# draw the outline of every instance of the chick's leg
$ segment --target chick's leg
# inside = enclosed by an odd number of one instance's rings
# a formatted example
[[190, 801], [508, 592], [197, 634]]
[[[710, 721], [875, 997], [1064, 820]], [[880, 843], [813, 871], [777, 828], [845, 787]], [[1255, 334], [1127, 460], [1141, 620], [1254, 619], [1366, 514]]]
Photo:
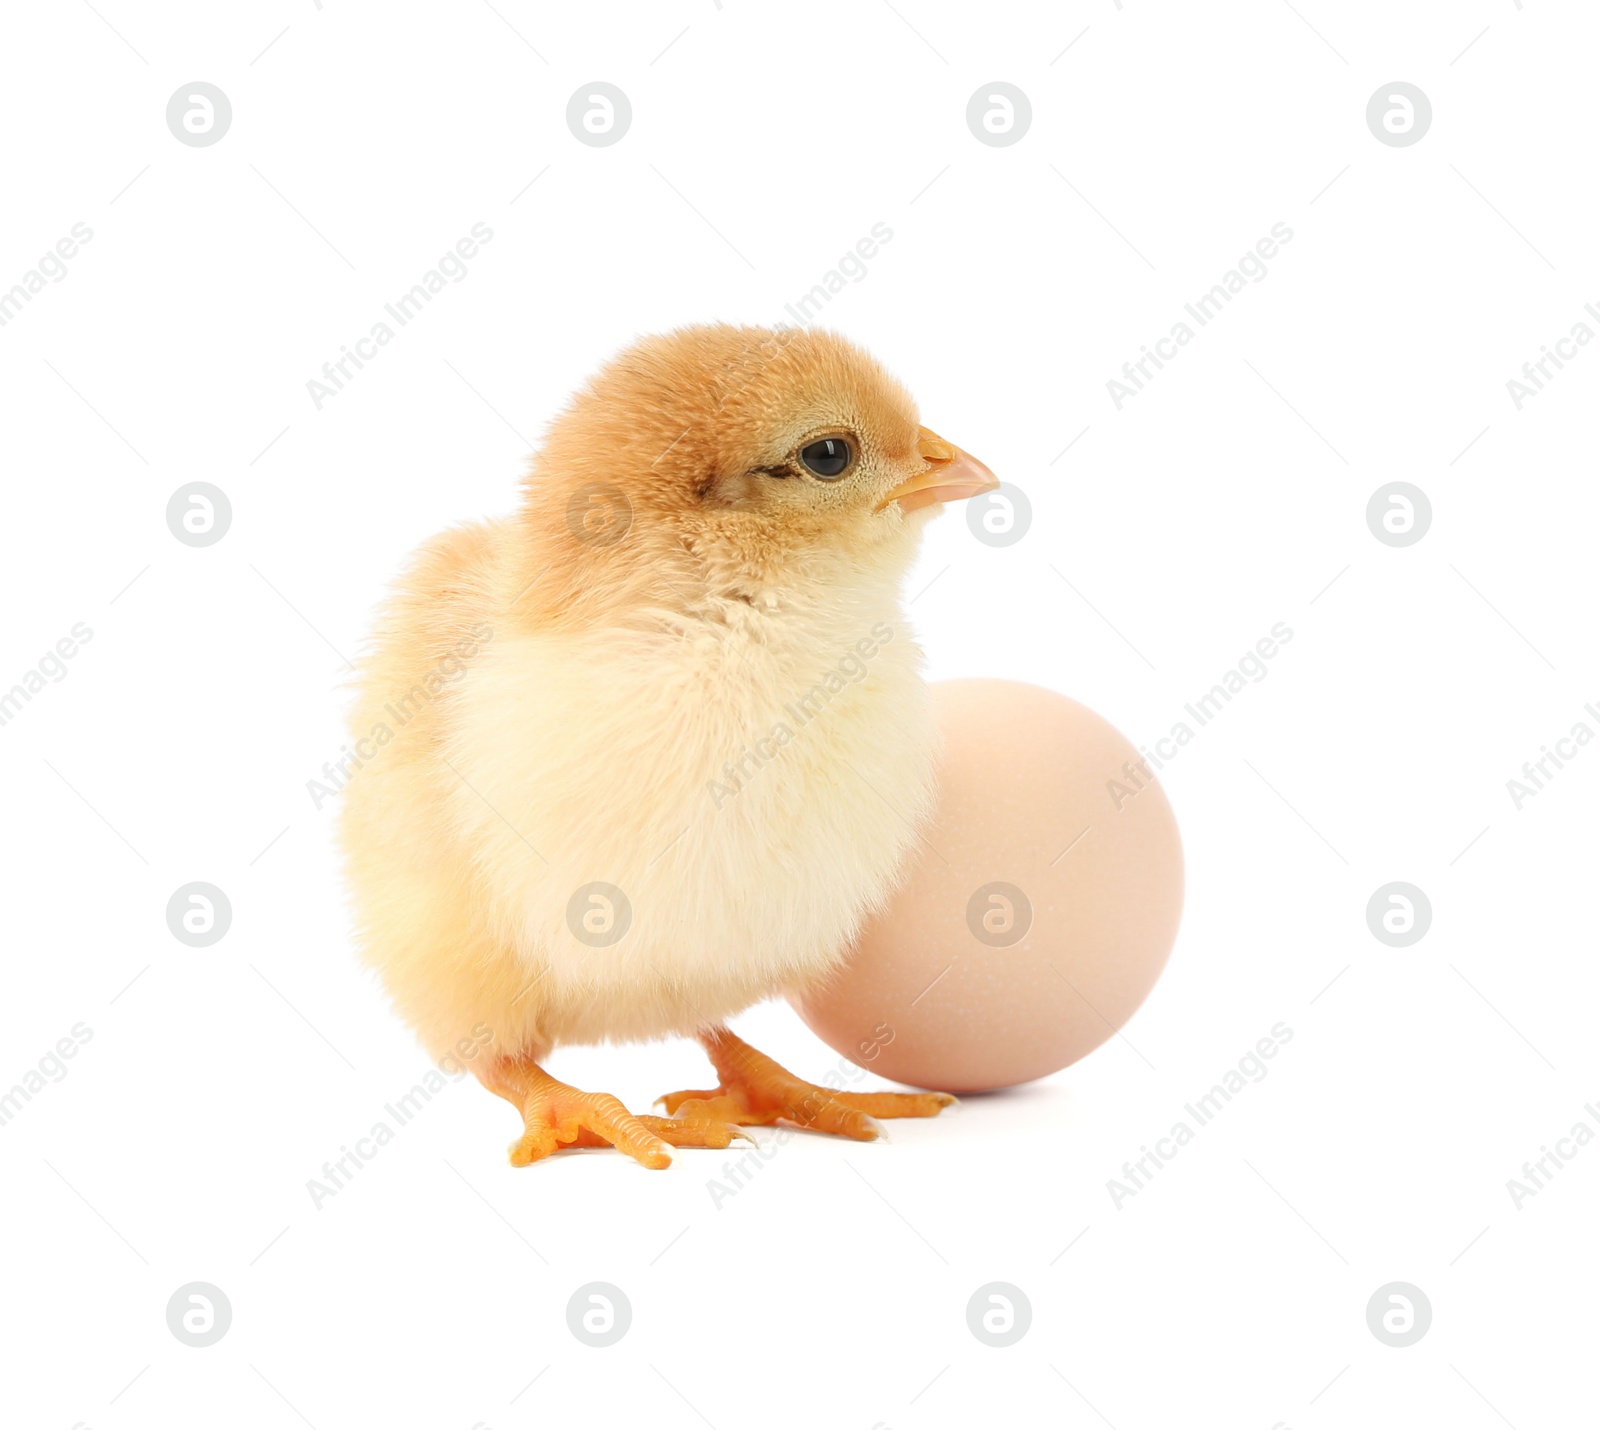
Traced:
[[803, 1081], [722, 1027], [699, 1035], [721, 1082], [715, 1090], [673, 1092], [660, 1099], [667, 1111], [691, 1126], [726, 1124], [763, 1125], [780, 1120], [818, 1131], [866, 1141], [881, 1135], [874, 1118], [931, 1117], [956, 1100], [947, 1093], [861, 1093], [837, 1092]]
[[517, 1107], [524, 1119], [524, 1135], [511, 1147], [510, 1160], [514, 1166], [525, 1166], [565, 1147], [615, 1147], [646, 1167], [659, 1170], [671, 1164], [671, 1147], [725, 1148], [742, 1133], [717, 1118], [690, 1123], [656, 1116], [634, 1116], [611, 1094], [585, 1092], [560, 1082], [529, 1059], [509, 1056], [492, 1063], [481, 1076], [485, 1086]]

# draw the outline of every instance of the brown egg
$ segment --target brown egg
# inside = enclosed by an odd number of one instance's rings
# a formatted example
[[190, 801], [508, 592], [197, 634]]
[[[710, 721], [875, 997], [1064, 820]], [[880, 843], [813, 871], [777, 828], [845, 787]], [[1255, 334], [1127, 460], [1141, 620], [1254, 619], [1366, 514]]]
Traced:
[[1132, 744], [1097, 714], [1063, 696], [1025, 683], [971, 678], [933, 686], [933, 707], [942, 737], [938, 809], [890, 906], [868, 925], [841, 975], [795, 999], [800, 1016], [828, 1045], [865, 1068], [905, 1084], [957, 1092], [995, 1089], [1046, 1076], [1085, 1056], [1125, 1024], [1146, 997], [1166, 963], [1177, 932], [1184, 890], [1181, 844], [1171, 806]]

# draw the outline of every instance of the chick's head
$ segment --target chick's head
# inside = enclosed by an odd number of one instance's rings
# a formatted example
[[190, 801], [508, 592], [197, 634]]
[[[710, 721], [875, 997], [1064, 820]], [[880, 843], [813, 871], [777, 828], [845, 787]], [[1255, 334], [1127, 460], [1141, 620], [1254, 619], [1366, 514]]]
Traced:
[[867, 353], [837, 335], [809, 330], [704, 326], [641, 340], [600, 371], [553, 425], [529, 475], [525, 513], [533, 566], [565, 572], [572, 599], [585, 603], [638, 591], [647, 571], [710, 597], [767, 595], [840, 567], [897, 574], [913, 559], [918, 531], [937, 504], [994, 489], [999, 482], [983, 464], [921, 425], [914, 401]]

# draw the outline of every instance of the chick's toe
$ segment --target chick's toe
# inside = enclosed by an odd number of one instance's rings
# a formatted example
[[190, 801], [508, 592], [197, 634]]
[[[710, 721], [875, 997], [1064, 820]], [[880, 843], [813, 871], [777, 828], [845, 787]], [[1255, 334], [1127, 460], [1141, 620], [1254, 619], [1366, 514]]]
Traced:
[[559, 1081], [529, 1059], [512, 1057], [500, 1059], [483, 1076], [487, 1087], [517, 1107], [524, 1117], [524, 1133], [510, 1149], [510, 1162], [523, 1167], [568, 1147], [614, 1147], [653, 1171], [670, 1166], [673, 1147], [727, 1148], [736, 1137], [752, 1140], [737, 1127], [718, 1120], [683, 1121], [651, 1115], [635, 1116], [613, 1094], [583, 1091]]
[[957, 1101], [946, 1093], [851, 1093], [831, 1090], [800, 1079], [722, 1027], [703, 1034], [701, 1039], [722, 1082], [716, 1089], [677, 1091], [658, 1099], [668, 1112], [689, 1125], [718, 1124], [768, 1125], [780, 1121], [857, 1140], [875, 1140], [883, 1134], [876, 1118], [931, 1117]]

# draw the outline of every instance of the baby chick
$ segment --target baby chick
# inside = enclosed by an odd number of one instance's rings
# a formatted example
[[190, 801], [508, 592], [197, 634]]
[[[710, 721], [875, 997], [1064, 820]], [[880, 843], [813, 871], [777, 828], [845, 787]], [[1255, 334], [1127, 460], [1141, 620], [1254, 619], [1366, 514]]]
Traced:
[[[726, 1146], [742, 1125], [786, 1121], [863, 1140], [877, 1136], [876, 1116], [931, 1116], [952, 1099], [940, 1093], [834, 1093], [801, 1081], [732, 1035], [724, 1020], [760, 999], [829, 977], [870, 912], [882, 905], [931, 805], [934, 740], [927, 695], [898, 592], [931, 509], [999, 485], [985, 466], [920, 425], [912, 398], [867, 355], [840, 337], [814, 331], [702, 326], [640, 341], [599, 372], [551, 426], [513, 517], [451, 530], [423, 547], [392, 593], [362, 672], [352, 726], [374, 752], [348, 785], [341, 825], [363, 952], [435, 1058], [471, 1049], [480, 1081], [519, 1108], [525, 1128], [510, 1157], [520, 1166], [569, 1145], [613, 1145], [653, 1169], [669, 1165], [672, 1146]], [[634, 1116], [614, 1097], [560, 1084], [541, 1066], [557, 1044], [696, 1036], [719, 1074], [719, 1087], [663, 1098], [668, 1117]]]

